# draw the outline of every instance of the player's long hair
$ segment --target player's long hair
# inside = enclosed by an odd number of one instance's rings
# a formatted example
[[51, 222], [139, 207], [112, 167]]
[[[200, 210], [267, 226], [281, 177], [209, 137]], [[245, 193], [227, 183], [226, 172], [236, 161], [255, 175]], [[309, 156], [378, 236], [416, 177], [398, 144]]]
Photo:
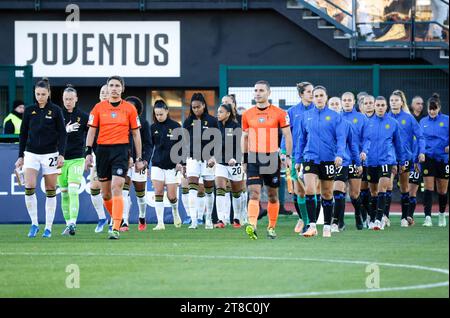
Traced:
[[392, 96], [397, 96], [401, 98], [402, 102], [402, 106], [401, 108], [404, 112], [409, 113], [410, 113], [410, 110], [409, 110], [406, 97], [403, 91], [399, 90], [394, 90], [391, 95]]
[[192, 105], [193, 101], [199, 101], [205, 105], [203, 112], [204, 115], [205, 113], [209, 114], [208, 107], [205, 99], [203, 94], [198, 92], [199, 93], [194, 93], [191, 98], [190, 105], [190, 113], [189, 117], [193, 117], [195, 120], [196, 116], [192, 109]]
[[[159, 99], [155, 101], [153, 108], [152, 116], [154, 124], [155, 123], [159, 122], [158, 121], [155, 114], [155, 110], [156, 108], [160, 108], [164, 109], [168, 111], [168, 108], [168, 107], [165, 101], [161, 99]], [[167, 117], [169, 120], [170, 118], [170, 113], [168, 112]]]
[[233, 106], [230, 104], [222, 104], [218, 107], [223, 107], [229, 114], [230, 112], [230, 115], [228, 120], [236, 121], [236, 118], [234, 113], [233, 112]]
[[125, 102], [126, 101], [134, 105], [136, 109], [139, 116], [141, 116], [143, 112], [143, 104], [140, 98], [139, 98], [135, 96], [130, 96], [126, 98], [125, 97]]

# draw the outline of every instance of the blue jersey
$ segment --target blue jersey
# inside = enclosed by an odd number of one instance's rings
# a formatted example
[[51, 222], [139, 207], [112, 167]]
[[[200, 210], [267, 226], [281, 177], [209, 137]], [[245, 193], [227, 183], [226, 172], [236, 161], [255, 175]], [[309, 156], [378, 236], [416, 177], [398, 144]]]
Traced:
[[420, 125], [422, 129], [425, 141], [425, 153], [427, 156], [439, 161], [442, 161], [447, 164], [449, 161], [449, 154], [445, 152], [445, 147], [449, 146], [449, 116], [439, 113], [434, 119], [429, 116], [424, 117], [420, 122]]
[[312, 161], [317, 164], [323, 161], [334, 161], [337, 156], [344, 157], [346, 143], [345, 136], [345, 126], [342, 124], [343, 120], [342, 115], [331, 110], [327, 106], [321, 110], [316, 107], [305, 113], [302, 119], [299, 123], [299, 143], [295, 150], [294, 154], [296, 163], [300, 163], [304, 161]]
[[363, 146], [363, 137], [365, 125], [367, 124], [368, 120], [368, 118], [363, 114], [354, 109], [350, 112], [345, 112], [345, 111], [342, 113], [344, 118], [345, 119], [350, 122], [354, 132], [354, 138], [356, 138], [359, 147], [358, 150], [360, 153]]
[[402, 166], [405, 160], [404, 149], [402, 145], [399, 126], [398, 122], [387, 114], [382, 117], [375, 115], [370, 119], [364, 133], [364, 140], [363, 151], [367, 156], [367, 166], [378, 166], [387, 164], [392, 165], [397, 164], [398, 160]]
[[[298, 143], [298, 129], [295, 128], [299, 126], [294, 123], [300, 121], [302, 117], [302, 116], [306, 111], [310, 110], [315, 107], [314, 106], [313, 104], [306, 106], [301, 102], [296, 105], [289, 108], [287, 112], [289, 117], [290, 123], [290, 127], [292, 135], [293, 145], [293, 154], [295, 148]], [[285, 139], [283, 135], [281, 142], [280, 148], [284, 153], [286, 150], [285, 143]]]
[[346, 147], [343, 159], [343, 166], [348, 166], [352, 164], [359, 166], [361, 165], [360, 157], [359, 144], [359, 139], [355, 133], [351, 123], [343, 118], [342, 123], [344, 127], [345, 137], [346, 143]]
[[[414, 117], [410, 114], [401, 110], [397, 115], [391, 112], [388, 114], [393, 118], [399, 123], [401, 140], [404, 147], [405, 155], [405, 160], [411, 160], [416, 163], [418, 162], [418, 154], [424, 153], [425, 149], [425, 143], [421, 127]], [[415, 140], [417, 142], [416, 149], [414, 144]]]

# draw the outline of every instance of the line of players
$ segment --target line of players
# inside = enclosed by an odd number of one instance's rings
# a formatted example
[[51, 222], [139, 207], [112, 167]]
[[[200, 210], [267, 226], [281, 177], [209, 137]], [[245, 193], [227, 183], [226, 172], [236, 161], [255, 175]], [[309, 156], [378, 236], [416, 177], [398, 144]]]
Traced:
[[[434, 96], [428, 100], [428, 115], [419, 124], [409, 112], [404, 94], [400, 91], [394, 91], [389, 100], [391, 111], [388, 115], [386, 98], [366, 95], [359, 99], [361, 112], [356, 112], [354, 95], [349, 92], [343, 94], [342, 99], [332, 98], [328, 101], [326, 88], [305, 82], [297, 85], [301, 102], [288, 110], [293, 138], [293, 145], [291, 177], [294, 181], [295, 201], [300, 218], [295, 231], [306, 237], [317, 235], [316, 221], [321, 200], [325, 217], [324, 236], [328, 237], [334, 232], [344, 229], [345, 194], [347, 180], [354, 209], [357, 228], [383, 229], [389, 222], [388, 214], [394, 174], [400, 173], [400, 187], [402, 194], [402, 226], [412, 226], [419, 172], [423, 171], [425, 184], [425, 226], [431, 226], [431, 203], [435, 180], [439, 197], [439, 225], [444, 227], [448, 180], [448, 116], [441, 114], [439, 96]], [[155, 191], [155, 205], [158, 223], [154, 230], [164, 230], [164, 208], [163, 197], [165, 185], [171, 203], [175, 227], [182, 226], [177, 209], [176, 190], [178, 186], [180, 172], [186, 177], [181, 180], [183, 203], [190, 218], [190, 227], [196, 229], [205, 212], [205, 229], [213, 228], [211, 216], [214, 202], [214, 185], [216, 189], [216, 206], [219, 222], [214, 226], [220, 228], [229, 223], [230, 207], [227, 186], [231, 186], [234, 215], [233, 224], [236, 228], [247, 221], [247, 200], [244, 178], [245, 166], [236, 159], [240, 136], [236, 137], [233, 156], [216, 158], [212, 155], [207, 160], [192, 157], [195, 141], [193, 131], [198, 121], [202, 132], [210, 128], [218, 128], [224, 138], [238, 126], [239, 113], [233, 95], [225, 96], [218, 110], [218, 120], [210, 115], [203, 94], [194, 94], [191, 99], [189, 116], [182, 126], [190, 132], [190, 155], [177, 165], [170, 159], [170, 151], [176, 142], [171, 137], [172, 130], [181, 126], [170, 118], [168, 107], [162, 100], [156, 101], [153, 110], [153, 123], [150, 128], [144, 118], [140, 118], [140, 136], [142, 140], [142, 150], [136, 151], [131, 137], [129, 166], [119, 172], [127, 178], [122, 191], [123, 211], [120, 220], [120, 231], [127, 231], [130, 206], [129, 185], [133, 180], [139, 205], [139, 231], [145, 231], [147, 166], [152, 161], [151, 178]], [[37, 222], [37, 207], [34, 191], [37, 173], [42, 166], [46, 184], [47, 196], [45, 237], [50, 237], [56, 204], [54, 200], [56, 187], [53, 181], [54, 174], [59, 174], [58, 181], [62, 194], [62, 209], [67, 225], [62, 235], [75, 235], [79, 203], [77, 191], [81, 180], [84, 161], [82, 150], [87, 127], [87, 115], [76, 109], [77, 93], [73, 87], [66, 88], [63, 95], [64, 109], [63, 113], [65, 129], [63, 133], [57, 110], [50, 101], [50, 85], [45, 81], [35, 86], [35, 94], [38, 102], [28, 116], [36, 115], [36, 105], [41, 111], [50, 108], [47, 116], [55, 125], [40, 128], [53, 130], [59, 141], [52, 136], [56, 152], [47, 153], [34, 147], [27, 126], [21, 134], [20, 154], [15, 166], [30, 169], [25, 175], [27, 208], [32, 220], [29, 237], [35, 237], [39, 229]], [[95, 230], [100, 233], [107, 222], [104, 205], [112, 216], [111, 209], [100, 195], [100, 185], [94, 165], [91, 169], [91, 199], [100, 220]], [[142, 115], [143, 105], [137, 96], [124, 99], [135, 107], [137, 114]], [[100, 100], [108, 99], [108, 88], [105, 84], [100, 91]], [[256, 221], [247, 232], [252, 239], [256, 237]], [[330, 142], [327, 132], [335, 139], [335, 149], [325, 149]], [[270, 239], [275, 237], [276, 216], [272, 222]], [[141, 159], [144, 167], [139, 171], [131, 169]], [[281, 143], [281, 159], [286, 162], [285, 145]], [[212, 140], [202, 140], [201, 150], [209, 143]], [[96, 161], [89, 157], [87, 166]], [[63, 140], [67, 135], [67, 148]], [[67, 158], [61, 158], [64, 152]]]

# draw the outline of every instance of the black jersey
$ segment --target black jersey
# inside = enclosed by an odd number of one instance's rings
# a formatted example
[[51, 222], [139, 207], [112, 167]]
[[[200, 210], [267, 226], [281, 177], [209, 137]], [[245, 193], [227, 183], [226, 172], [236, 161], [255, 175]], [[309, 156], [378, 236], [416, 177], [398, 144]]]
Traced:
[[[170, 154], [173, 146], [181, 140], [183, 134], [179, 134], [179, 138], [175, 139], [174, 134], [174, 129], [180, 129], [181, 125], [177, 122], [169, 118], [168, 118], [163, 122], [157, 122], [153, 123], [150, 127], [150, 137], [152, 153], [152, 157], [151, 160], [152, 166], [158, 167], [162, 169], [171, 169], [175, 168], [178, 162], [174, 162], [175, 158], [171, 158]], [[178, 155], [181, 156], [181, 146]]]
[[87, 124], [89, 118], [87, 114], [82, 111], [76, 106], [71, 113], [64, 109], [63, 114], [66, 125], [70, 123], [72, 124], [78, 122], [80, 125], [78, 130], [73, 132], [67, 133], [67, 141], [65, 153], [65, 159], [67, 160], [80, 158], [84, 158], [84, 148], [86, 139], [86, 135], [89, 128]]

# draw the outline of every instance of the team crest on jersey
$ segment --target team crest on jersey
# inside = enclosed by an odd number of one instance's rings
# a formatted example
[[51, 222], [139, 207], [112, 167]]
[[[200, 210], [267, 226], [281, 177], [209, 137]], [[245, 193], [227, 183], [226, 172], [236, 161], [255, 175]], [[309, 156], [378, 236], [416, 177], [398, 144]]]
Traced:
[[208, 124], [208, 122], [206, 121], [204, 121], [204, 125], [207, 126]]
[[138, 126], [141, 126], [140, 120], [139, 116], [137, 116], [136, 121]]
[[173, 129], [169, 129], [168, 132], [167, 137], [172, 138], [173, 137], [172, 130]]
[[277, 183], [278, 181], [278, 177], [273, 177], [272, 182], [273, 183]]
[[51, 112], [53, 111], [49, 110], [47, 115], [51, 115], [53, 113]]
[[355, 125], [358, 121], [358, 119], [356, 118], [355, 119], [354, 117], [353, 122]]
[[400, 122], [404, 125], [406, 125], [406, 120], [404, 119]]
[[444, 123], [442, 122], [440, 122], [439, 125], [440, 127], [444, 127]]
[[258, 118], [258, 120], [259, 123], [264, 123], [266, 119], [264, 118], [266, 117], [262, 117]]
[[389, 129], [390, 127], [389, 123], [388, 125], [387, 123], [385, 126], [386, 129]]
[[34, 111], [31, 113], [32, 115], [36, 114], [36, 111]]
[[77, 122], [80, 122], [81, 118], [79, 117], [77, 117]]
[[117, 116], [117, 113], [113, 112], [112, 111], [111, 116], [114, 120]]
[[94, 119], [94, 115], [92, 114], [90, 114], [89, 119], [89, 124], [93, 124], [92, 123]]
[[155, 133], [155, 135], [159, 134], [159, 132], [157, 130], [153, 133]]
[[331, 119], [331, 117], [330, 116], [326, 116], [325, 119], [326, 121], [330, 121]]
[[290, 125], [290, 119], [288, 113], [285, 117], [286, 125]]
[[118, 175], [122, 175], [123, 173], [123, 169], [119, 168], [116, 170], [117, 174]]

